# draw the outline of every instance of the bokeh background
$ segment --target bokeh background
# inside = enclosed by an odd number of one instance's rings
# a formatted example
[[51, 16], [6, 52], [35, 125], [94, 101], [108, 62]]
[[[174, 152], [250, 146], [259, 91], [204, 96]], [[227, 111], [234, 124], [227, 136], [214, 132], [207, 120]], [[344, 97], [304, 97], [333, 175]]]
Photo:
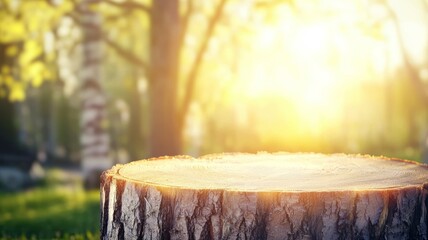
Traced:
[[0, 183], [0, 238], [45, 239], [99, 239], [99, 196], [96, 188], [99, 174], [114, 164], [151, 157], [182, 154], [197, 156], [211, 153], [273, 151], [371, 154], [428, 162], [428, 2], [424, 0], [219, 0], [212, 1], [171, 0], [0, 0]]

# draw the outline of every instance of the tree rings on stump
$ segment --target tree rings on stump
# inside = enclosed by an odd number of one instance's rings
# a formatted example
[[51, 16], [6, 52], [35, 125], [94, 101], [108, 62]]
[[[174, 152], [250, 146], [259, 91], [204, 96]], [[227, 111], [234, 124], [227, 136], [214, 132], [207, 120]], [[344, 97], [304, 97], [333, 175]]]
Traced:
[[424, 165], [407, 161], [368, 156], [339, 154], [329, 155], [319, 154], [259, 153], [257, 154], [223, 154], [194, 158], [184, 156], [168, 157], [137, 161], [123, 165], [118, 165], [103, 173], [101, 180], [101, 235], [103, 239], [366, 239], [428, 239], [427, 195], [428, 191], [428, 168]]

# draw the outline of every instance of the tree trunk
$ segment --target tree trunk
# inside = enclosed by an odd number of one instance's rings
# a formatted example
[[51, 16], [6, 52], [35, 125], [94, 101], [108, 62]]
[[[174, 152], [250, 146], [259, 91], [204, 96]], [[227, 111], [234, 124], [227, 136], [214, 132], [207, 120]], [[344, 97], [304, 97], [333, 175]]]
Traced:
[[363, 156], [273, 153], [250, 154], [211, 155], [198, 159], [183, 156], [172, 158], [167, 158], [139, 161], [124, 165], [118, 165], [103, 174], [101, 178], [101, 239], [329, 239], [427, 239], [428, 175], [428, 168], [424, 165], [398, 160]]
[[179, 41], [180, 27], [179, 4], [179, 0], [157, 0], [152, 2], [151, 19], [151, 35], [150, 58], [150, 142], [150, 156], [175, 155], [181, 153], [181, 133], [182, 123], [178, 117], [178, 103], [177, 92], [179, 57]]
[[80, 135], [81, 150], [82, 166], [88, 188], [97, 185], [97, 180], [93, 179], [94, 173], [102, 171], [112, 166], [112, 160], [109, 156], [110, 146], [110, 138], [106, 129], [106, 115], [105, 111], [106, 103], [106, 98], [103, 92], [100, 81], [102, 52], [101, 45], [101, 20], [99, 15], [90, 9], [90, 4], [94, 0], [84, 0], [79, 6], [79, 10], [82, 14], [83, 44], [83, 63], [81, 68], [82, 80], [80, 93], [81, 99], [81, 137]]
[[142, 145], [144, 143], [142, 125], [142, 111], [143, 107], [141, 101], [140, 93], [138, 85], [139, 80], [138, 79], [138, 74], [134, 71], [133, 78], [131, 81], [131, 86], [129, 95], [130, 119], [129, 118], [128, 133], [129, 139], [127, 144], [128, 146], [130, 159], [136, 160], [137, 159], [142, 159], [143, 150]]

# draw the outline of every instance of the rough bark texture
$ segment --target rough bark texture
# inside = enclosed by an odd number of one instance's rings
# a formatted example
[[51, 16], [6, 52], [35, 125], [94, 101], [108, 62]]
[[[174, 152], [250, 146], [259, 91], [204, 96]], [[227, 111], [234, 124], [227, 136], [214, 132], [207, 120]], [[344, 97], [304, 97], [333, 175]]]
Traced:
[[101, 239], [272, 239], [416, 239], [428, 239], [427, 221], [428, 184], [398, 188], [362, 190], [336, 191], [267, 192], [212, 189], [193, 189], [179, 188], [135, 181], [119, 174], [120, 169], [124, 166], [117, 166], [101, 175]]

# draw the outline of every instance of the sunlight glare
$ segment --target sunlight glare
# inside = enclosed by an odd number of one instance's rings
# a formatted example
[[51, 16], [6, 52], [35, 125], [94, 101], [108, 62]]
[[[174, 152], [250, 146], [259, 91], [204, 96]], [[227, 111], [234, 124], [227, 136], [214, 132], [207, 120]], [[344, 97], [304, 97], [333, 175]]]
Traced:
[[[218, 47], [229, 60], [222, 57], [221, 61], [227, 63], [231, 73], [229, 77], [233, 79], [227, 87], [228, 94], [223, 103], [231, 109], [235, 106], [243, 106], [248, 121], [240, 122], [234, 118], [235, 125], [244, 128], [252, 127], [248, 134], [254, 134], [259, 142], [253, 143], [280, 149], [284, 146], [307, 146], [307, 138], [311, 137], [320, 143], [315, 149], [324, 149], [324, 139], [334, 134], [332, 142], [348, 139], [359, 139], [365, 134], [375, 131], [379, 132], [386, 127], [379, 124], [392, 113], [386, 113], [394, 103], [389, 102], [395, 86], [390, 82], [395, 81], [393, 73], [402, 63], [402, 54], [399, 47], [395, 26], [385, 10], [384, 6], [358, 0], [347, 1], [333, 0], [321, 0], [321, 1], [298, 3], [291, 5], [284, 3], [274, 7], [268, 7], [258, 10], [252, 9], [247, 17], [247, 10], [236, 11], [237, 15], [246, 16], [236, 18], [239, 22], [235, 29], [233, 43], [228, 36], [224, 38], [224, 44]], [[421, 52], [422, 44], [428, 37], [427, 30], [423, 30], [412, 21], [402, 21], [402, 26], [411, 37], [404, 36], [406, 47], [413, 48], [408, 53]], [[356, 129], [364, 126], [366, 132], [353, 130], [345, 134], [336, 133], [338, 128]], [[377, 115], [378, 124], [369, 119]], [[426, 80], [428, 75], [424, 72], [421, 77]], [[349, 149], [355, 149], [350, 142]], [[422, 53], [418, 57], [426, 57]], [[411, 57], [418, 63], [417, 58]], [[303, 150], [297, 147], [296, 151]], [[409, 18], [399, 15], [405, 19]]]
[[[256, 25], [251, 41], [252, 45], [245, 53], [245, 57], [240, 58], [238, 78], [234, 86], [236, 94], [235, 101], [259, 102], [266, 112], [283, 107], [279, 122], [283, 122], [284, 131], [291, 135], [290, 128], [297, 132], [309, 130], [319, 133], [340, 123], [346, 115], [345, 103], [341, 102], [343, 97], [356, 95], [350, 91], [364, 82], [376, 80], [378, 82], [385, 78], [386, 65], [385, 54], [388, 44], [375, 36], [372, 29], [366, 29], [366, 12], [356, 7], [355, 2], [346, 3], [342, 2], [333, 8], [325, 9], [325, 5], [321, 7], [318, 12], [313, 12], [313, 6], [300, 6], [307, 10], [294, 10], [288, 7], [284, 7], [273, 11], [270, 21]], [[292, 122], [291, 117], [299, 120]]]
[[325, 28], [322, 24], [316, 24], [308, 26], [301, 26], [294, 37], [293, 48], [297, 57], [301, 57], [305, 59], [312, 59], [317, 56], [323, 54], [326, 49], [327, 42], [327, 38], [328, 34]]

